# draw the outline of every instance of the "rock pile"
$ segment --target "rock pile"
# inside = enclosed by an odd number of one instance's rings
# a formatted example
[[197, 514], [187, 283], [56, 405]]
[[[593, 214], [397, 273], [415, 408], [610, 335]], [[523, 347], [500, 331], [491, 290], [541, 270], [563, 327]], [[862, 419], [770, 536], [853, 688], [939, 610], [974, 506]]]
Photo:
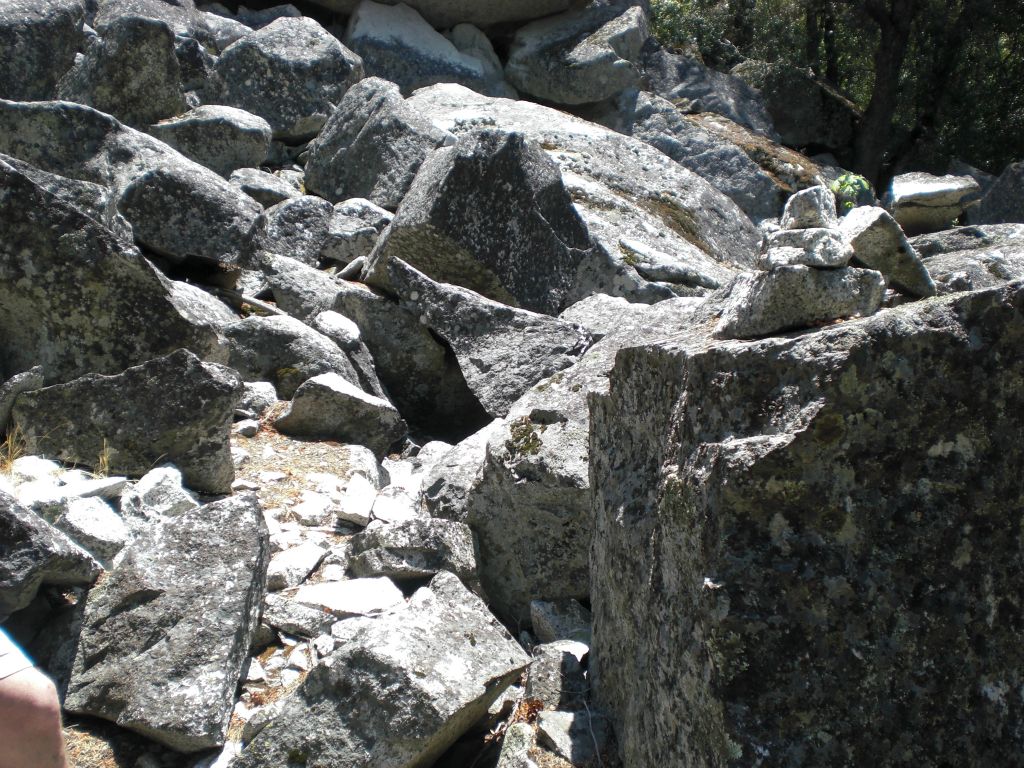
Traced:
[[778, 66], [744, 61], [730, 76], [660, 47], [650, 36], [644, 3], [323, 0], [260, 10], [190, 0], [41, 0], [0, 6], [0, 500], [0, 620], [58, 681], [66, 712], [89, 731], [100, 717], [142, 746], [139, 766], [420, 766], [893, 764], [1016, 765], [1021, 742], [1020, 521], [1024, 236], [1016, 165], [983, 195], [968, 176], [898, 178], [884, 207], [860, 206], [839, 217], [827, 181], [843, 172], [797, 150], [842, 150], [855, 117], [840, 96]]

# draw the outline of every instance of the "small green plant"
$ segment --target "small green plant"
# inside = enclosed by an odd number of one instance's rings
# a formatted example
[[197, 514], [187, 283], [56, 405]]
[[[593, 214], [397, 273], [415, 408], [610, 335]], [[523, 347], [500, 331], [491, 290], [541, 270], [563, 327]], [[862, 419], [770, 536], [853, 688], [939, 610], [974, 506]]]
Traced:
[[536, 455], [542, 446], [542, 441], [529, 417], [523, 417], [514, 421], [510, 426], [510, 432], [511, 440], [506, 441], [506, 447], [512, 457], [516, 458], [529, 455]]
[[870, 183], [862, 176], [851, 173], [846, 173], [837, 178], [829, 187], [835, 196], [837, 203], [837, 211], [840, 215], [844, 215], [854, 208], [860, 206], [874, 204], [874, 194]]

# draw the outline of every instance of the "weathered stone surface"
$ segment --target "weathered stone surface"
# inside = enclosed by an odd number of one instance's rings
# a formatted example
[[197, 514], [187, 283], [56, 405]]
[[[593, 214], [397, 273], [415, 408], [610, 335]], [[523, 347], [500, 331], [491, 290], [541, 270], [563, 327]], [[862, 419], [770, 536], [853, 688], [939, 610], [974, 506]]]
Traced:
[[90, 592], [65, 707], [73, 712], [105, 718], [179, 751], [194, 752], [224, 744], [237, 685], [259, 617], [269, 555], [267, 530], [255, 495], [243, 495], [215, 502], [176, 517], [154, 521], [150, 529], [137, 536], [105, 580]]
[[29, 605], [42, 584], [75, 585], [90, 585], [101, 570], [99, 563], [87, 552], [73, 542], [63, 533], [17, 502], [14, 497], [0, 489], [0, 621], [4, 620], [12, 613]]
[[625, 317], [634, 317], [642, 313], [648, 305], [637, 303], [632, 303], [621, 297], [614, 297], [603, 294], [596, 294], [570, 306], [559, 315], [559, 319], [580, 326], [589, 333], [595, 342], [619, 329]]
[[1021, 741], [1021, 701], [1008, 693], [1020, 686], [1021, 648], [1018, 638], [1021, 478], [1015, 440], [1022, 427], [1024, 283], [904, 305], [861, 320], [789, 338], [708, 344], [702, 328], [669, 342], [620, 352], [608, 396], [592, 399], [592, 469], [596, 492], [592, 590], [595, 624], [591, 668], [600, 701], [612, 712], [624, 765], [846, 765], [943, 763], [955, 742], [958, 762], [969, 766], [1016, 763]]
[[871, 315], [879, 309], [884, 298], [885, 280], [881, 273], [871, 270], [852, 268], [824, 269], [798, 265], [778, 267], [767, 272], [748, 273], [739, 277], [732, 287], [722, 316], [713, 333], [720, 338], [754, 338], [788, 330], [806, 328], [836, 319]]
[[279, 202], [265, 211], [265, 226], [257, 237], [257, 247], [268, 252], [289, 257], [311, 266], [318, 266], [321, 251], [328, 237], [328, 226], [334, 209], [328, 201], [312, 195], [302, 195]]
[[397, 581], [430, 577], [442, 570], [452, 572], [470, 589], [480, 592], [476, 568], [475, 549], [472, 534], [468, 526], [458, 522], [438, 519], [420, 518], [392, 524], [374, 523], [352, 538], [349, 568], [358, 577], [385, 576]]
[[301, 192], [296, 189], [288, 182], [278, 176], [256, 168], [241, 168], [232, 172], [229, 178], [230, 182], [265, 207], [269, 207], [288, 199], [301, 196]]
[[995, 224], [962, 227], [931, 234], [921, 235], [910, 239], [911, 245], [922, 258], [939, 294], [943, 294], [992, 287], [1024, 278], [1024, 224]]
[[306, 169], [306, 189], [333, 202], [355, 197], [365, 198], [387, 209], [395, 210], [406, 194], [421, 164], [432, 151], [443, 144], [454, 143], [454, 138], [408, 106], [395, 84], [371, 76], [350, 88], [328, 120], [320, 134], [310, 145]]
[[5, 223], [0, 233], [0, 362], [9, 376], [41, 364], [47, 384], [92, 372], [112, 374], [180, 347], [189, 348], [206, 359], [227, 360], [214, 328], [196, 323], [179, 309], [168, 281], [132, 246], [126, 245], [85, 213], [46, 191], [12, 166], [0, 160], [0, 219]]
[[93, 468], [105, 463], [109, 471], [140, 477], [161, 460], [174, 462], [192, 489], [212, 493], [228, 493], [234, 476], [229, 447], [229, 428], [242, 384], [234, 371], [223, 366], [204, 363], [184, 349], [107, 377], [91, 373], [75, 380], [19, 395], [11, 417], [25, 436], [27, 450]]
[[827, 186], [819, 185], [797, 192], [786, 203], [780, 224], [786, 230], [817, 228], [836, 228], [839, 224], [836, 208], [836, 201], [835, 196]]
[[90, 1], [90, 17], [94, 19], [92, 25], [100, 35], [104, 35], [109, 28], [123, 19], [139, 19], [159, 21], [165, 24], [177, 35], [195, 37], [200, 31], [201, 25], [194, 0], [176, 0], [169, 2], [162, 0], [102, 0], [95, 4]]
[[481, 91], [489, 95], [508, 98], [518, 98], [518, 93], [504, 78], [504, 65], [489, 37], [477, 26], [467, 23], [459, 23], [444, 33], [458, 51], [479, 61], [485, 71], [486, 85]]
[[72, 540], [88, 552], [107, 569], [116, 555], [122, 550], [129, 538], [129, 530], [121, 518], [108, 503], [97, 497], [70, 498], [64, 509], [54, 522], [54, 526], [65, 533]]
[[705, 67], [697, 58], [672, 53], [651, 40], [644, 45], [640, 62], [647, 90], [688, 112], [709, 112], [718, 114], [772, 141], [779, 141], [765, 102], [759, 93], [740, 78]]
[[580, 662], [587, 652], [587, 647], [579, 642], [562, 640], [539, 644], [532, 649], [533, 658], [526, 685], [526, 697], [541, 701], [545, 709], [573, 710], [582, 707], [587, 698], [589, 687], [584, 674], [585, 668]]
[[896, 176], [893, 180], [884, 201], [886, 207], [907, 234], [919, 234], [952, 228], [954, 221], [963, 214], [968, 201], [977, 197], [981, 186], [971, 177], [947, 175], [939, 177], [926, 173], [915, 172]]
[[768, 63], [751, 59], [734, 67], [731, 73], [759, 91], [765, 102], [775, 130], [784, 144], [814, 154], [820, 152], [842, 152], [850, 147], [860, 116], [855, 106], [838, 92], [812, 77], [811, 71], [780, 63]]
[[442, 573], [413, 595], [407, 608], [374, 621], [362, 622], [340, 647], [311, 673], [284, 706], [283, 711], [246, 747], [236, 764], [241, 768], [283, 764], [298, 754], [310, 764], [345, 766], [400, 765], [412, 768], [431, 765], [450, 745], [487, 713], [488, 706], [522, 671], [530, 660], [483, 604], [451, 574]]
[[62, 78], [57, 90], [59, 98], [88, 105], [117, 118], [126, 124], [141, 128], [186, 110], [181, 68], [175, 53], [175, 34], [163, 21], [137, 17], [124, 17], [115, 19], [104, 31], [102, 37], [94, 38], [73, 68]]
[[314, 542], [308, 541], [277, 553], [270, 560], [267, 575], [267, 589], [273, 591], [298, 586], [312, 573], [327, 554], [326, 550]]
[[329, 630], [331, 625], [337, 621], [337, 617], [329, 612], [300, 603], [277, 594], [267, 594], [264, 605], [263, 622], [270, 627], [293, 636], [314, 638]]
[[535, 734], [532, 726], [524, 722], [517, 722], [508, 726], [503, 737], [497, 768], [537, 768], [536, 764], [530, 757], [530, 753], [535, 747]]
[[1024, 162], [1017, 162], [1007, 166], [983, 198], [980, 204], [975, 218], [977, 223], [986, 224], [1009, 223], [1024, 223]]
[[30, 370], [17, 373], [5, 381], [0, 386], [0, 432], [6, 433], [11, 410], [17, 396], [24, 392], [40, 388], [45, 384], [42, 366], [36, 366]]
[[610, 6], [576, 10], [534, 21], [518, 29], [513, 38], [505, 73], [511, 83], [522, 92], [550, 102], [571, 105], [602, 101], [640, 84], [640, 73], [636, 65], [643, 45], [649, 36], [647, 19], [642, 9], [636, 6], [625, 8]]
[[557, 755], [575, 765], [585, 765], [595, 763], [608, 748], [611, 738], [611, 723], [601, 713], [586, 710], [575, 712], [540, 712], [538, 718], [538, 743], [548, 748]]
[[[562, 180], [596, 247], [588, 260], [582, 262], [566, 305], [598, 292], [649, 302], [679, 294], [704, 295], [709, 287], [726, 283], [739, 267], [752, 265], [760, 237], [746, 215], [731, 201], [694, 174], [642, 142], [557, 111], [527, 102], [491, 99], [455, 85], [439, 85], [418, 91], [406, 103], [427, 115], [439, 127], [464, 135], [496, 130], [519, 133], [541, 146], [561, 171]], [[687, 282], [669, 285], [644, 279], [629, 263], [618, 242], [625, 237], [673, 257], [691, 275]]]
[[392, 214], [386, 210], [363, 198], [355, 198], [335, 204], [328, 226], [327, 236], [320, 254], [321, 258], [347, 264], [358, 258], [368, 256], [375, 245], [380, 235], [393, 218]]
[[817, 227], [804, 229], [783, 229], [768, 236], [766, 243], [768, 248], [758, 264], [766, 269], [773, 269], [780, 266], [799, 265], [822, 268], [830, 268], [845, 267], [854, 255], [853, 249], [844, 239], [839, 229], [829, 229]]
[[148, 127], [148, 132], [191, 159], [225, 177], [229, 177], [237, 169], [257, 167], [265, 161], [270, 147], [271, 131], [269, 123], [262, 118], [232, 107], [205, 105], [191, 110], [184, 114]]
[[340, 618], [378, 614], [403, 603], [404, 598], [401, 592], [389, 578], [377, 577], [331, 582], [323, 582], [302, 585], [291, 597], [297, 602], [323, 609]]
[[318, 374], [335, 373], [357, 387], [359, 379], [351, 363], [343, 351], [330, 339], [294, 318], [286, 316], [250, 316], [223, 328], [230, 345], [229, 363], [246, 381], [270, 381], [275, 385], [279, 399], [290, 399], [301, 384]]
[[348, 88], [363, 77], [362, 61], [310, 17], [279, 19], [228, 47], [217, 61], [216, 71], [224, 81], [224, 102], [263, 117], [271, 126], [275, 138], [287, 141], [305, 141], [317, 134]]
[[[406, 4], [415, 9], [435, 28], [444, 29], [462, 22], [485, 26], [510, 22], [519, 22], [537, 18], [566, 10], [571, 0], [518, 0], [514, 4], [503, 0], [410, 0]], [[311, 0], [316, 4], [346, 16], [352, 13], [360, 4], [360, 0]]]
[[345, 44], [362, 58], [366, 75], [382, 78], [398, 85], [406, 96], [418, 88], [442, 82], [459, 83], [475, 90], [493, 95], [508, 95], [504, 92], [499, 93], [501, 80], [493, 83], [493, 75], [478, 58], [461, 52], [443, 35], [428, 24], [418, 12], [404, 3], [393, 5], [363, 0], [351, 15], [344, 39]]
[[591, 533], [587, 396], [589, 392], [602, 391], [607, 385], [607, 375], [621, 346], [676, 333], [695, 322], [707, 326], [711, 315], [699, 315], [691, 300], [679, 298], [649, 306], [638, 316], [625, 316], [619, 329], [590, 348], [577, 364], [537, 384], [518, 401], [504, 420], [496, 421], [460, 443], [429, 472], [422, 485], [424, 504], [432, 516], [466, 522], [473, 530], [479, 545], [478, 561], [482, 583], [493, 610], [508, 621], [526, 626], [530, 621], [531, 600], [587, 599], [590, 591], [588, 550]]
[[577, 601], [572, 599], [560, 601], [532, 601], [530, 605], [530, 614], [534, 634], [541, 643], [552, 643], [559, 640], [570, 640], [587, 645], [591, 644], [592, 613]]
[[528, 389], [542, 379], [575, 363], [591, 344], [590, 336], [578, 327], [554, 318], [513, 308], [484, 298], [471, 291], [434, 282], [396, 258], [391, 258], [385, 267], [389, 286], [401, 299], [400, 306], [443, 339], [453, 351], [469, 388], [489, 415], [496, 417], [504, 416], [512, 404]]
[[364, 268], [364, 281], [389, 289], [391, 280], [389, 261], [398, 258], [435, 280], [466, 287], [493, 300], [539, 312], [556, 314], [564, 307], [579, 270], [591, 247], [587, 232], [569, 197], [556, 164], [535, 144], [517, 133], [489, 131], [464, 137], [453, 147], [437, 151], [425, 162], [391, 224]]
[[183, 487], [181, 471], [172, 466], [165, 466], [150, 470], [135, 483], [125, 489], [121, 496], [120, 507], [122, 513], [133, 526], [146, 525], [155, 518], [179, 516], [199, 506], [195, 496]]
[[[200, 10], [200, 18], [207, 36], [213, 44], [217, 54], [221, 53], [233, 43], [252, 32], [252, 28], [235, 18], [227, 16], [208, 10]], [[209, 4], [204, 4], [204, 8], [209, 8]]]
[[32, 101], [54, 98], [57, 81], [73, 65], [76, 53], [84, 41], [82, 27], [86, 9], [82, 0], [8, 0], [0, 10], [0, 98], [6, 99]]
[[358, 382], [362, 389], [372, 395], [386, 399], [388, 396], [376, 373], [372, 356], [363, 341], [360, 329], [352, 320], [332, 310], [325, 310], [312, 317], [309, 322], [310, 327], [332, 340], [338, 347], [344, 351], [357, 375]]
[[274, 423], [276, 429], [286, 434], [305, 437], [316, 437], [363, 445], [371, 449], [378, 457], [382, 456], [392, 444], [406, 434], [408, 427], [396, 409], [386, 400], [366, 393], [338, 374], [333, 372], [313, 376], [298, 387], [287, 410]]
[[857, 261], [882, 273], [893, 287], [912, 296], [931, 296], [935, 294], [935, 287], [924, 265], [896, 221], [884, 209], [873, 206], [859, 206], [848, 212], [839, 223], [844, 238], [852, 247]]

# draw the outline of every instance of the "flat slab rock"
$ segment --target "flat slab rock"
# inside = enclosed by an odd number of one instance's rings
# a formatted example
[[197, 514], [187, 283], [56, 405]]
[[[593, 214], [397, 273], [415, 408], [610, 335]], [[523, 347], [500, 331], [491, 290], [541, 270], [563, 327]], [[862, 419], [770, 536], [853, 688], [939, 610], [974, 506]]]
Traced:
[[269, 537], [258, 500], [251, 494], [229, 498], [187, 511], [176, 517], [156, 520], [134, 540], [105, 579], [90, 592], [65, 706], [68, 711], [104, 718], [184, 753], [214, 748], [224, 742], [239, 679], [259, 617], [269, 557]]
[[315, 668], [283, 706], [283, 711], [245, 749], [235, 765], [241, 768], [259, 768], [296, 763], [329, 766], [398, 766], [426, 768], [486, 713], [488, 707], [528, 665], [529, 658], [487, 610], [481, 600], [466, 589], [453, 574], [443, 572], [414, 594], [406, 608], [375, 620], [362, 620], [336, 651]]

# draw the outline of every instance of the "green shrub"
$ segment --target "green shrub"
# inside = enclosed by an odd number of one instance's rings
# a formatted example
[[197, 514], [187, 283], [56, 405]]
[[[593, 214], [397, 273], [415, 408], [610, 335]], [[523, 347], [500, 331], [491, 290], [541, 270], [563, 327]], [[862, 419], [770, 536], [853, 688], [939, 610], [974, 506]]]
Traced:
[[862, 176], [851, 173], [847, 173], [834, 180], [830, 187], [836, 198], [837, 204], [837, 210], [840, 215], [844, 215], [855, 207], [874, 204], [875, 197], [870, 183]]

